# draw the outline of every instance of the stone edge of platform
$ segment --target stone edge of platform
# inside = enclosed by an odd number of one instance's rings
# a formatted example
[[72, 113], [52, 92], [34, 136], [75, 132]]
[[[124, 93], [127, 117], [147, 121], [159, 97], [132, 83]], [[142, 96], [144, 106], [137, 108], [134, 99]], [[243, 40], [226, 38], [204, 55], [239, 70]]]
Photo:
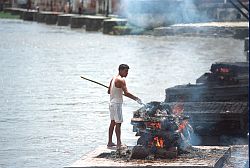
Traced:
[[[82, 161], [80, 160], [84, 160], [87, 158], [92, 158], [94, 157], [101, 153], [110, 152], [115, 150], [113, 149], [107, 149], [106, 146], [98, 146], [97, 148], [89, 152], [84, 155], [78, 160], [77, 160], [72, 164], [68, 166], [63, 167], [66, 168], [106, 168], [111, 166], [98, 166], [92, 165], [94, 166], [88, 166], [88, 167], [83, 165], [83, 167], [82, 167], [77, 163], [80, 162]], [[210, 148], [208, 147], [218, 148], [222, 150], [225, 149], [225, 151], [223, 155], [213, 163], [208, 165], [202, 165], [197, 167], [201, 168], [218, 168], [222, 167], [224, 163], [231, 155], [231, 147], [229, 146], [193, 146], [195, 147], [204, 148]], [[169, 167], [169, 166], [164, 165], [162, 166], [151, 166], [155, 168], [160, 168]], [[134, 168], [138, 168], [138, 165], [132, 166], [130, 165], [128, 165], [123, 167]], [[172, 166], [174, 165], [170, 166], [170, 167], [183, 168], [185, 167], [186, 168], [191, 166]], [[121, 166], [114, 166], [111, 168], [121, 168]], [[150, 167], [147, 165], [145, 165], [145, 167]], [[197, 166], [197, 165], [195, 166], [196, 168]], [[144, 166], [139, 166], [142, 167]]]

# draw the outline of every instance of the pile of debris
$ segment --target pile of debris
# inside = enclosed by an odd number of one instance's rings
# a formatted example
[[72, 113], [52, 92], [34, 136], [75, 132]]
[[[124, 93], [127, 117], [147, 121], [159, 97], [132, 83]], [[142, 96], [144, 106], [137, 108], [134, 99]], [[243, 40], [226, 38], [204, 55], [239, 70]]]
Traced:
[[249, 121], [248, 123], [249, 109], [248, 105], [249, 97], [249, 62], [218, 62], [211, 65], [210, 72], [205, 73], [196, 80], [196, 84], [179, 85], [165, 89], [166, 96], [164, 102], [168, 103], [171, 106], [181, 102], [185, 108], [185, 114], [190, 116], [189, 124], [193, 127], [195, 136], [199, 138], [195, 141], [191, 141], [193, 145], [222, 145], [239, 144], [239, 141], [233, 139], [240, 138], [245, 142], [247, 139], [248, 129]]
[[140, 136], [137, 142], [137, 146], [134, 147], [132, 151], [132, 158], [141, 159], [149, 157], [154, 158], [175, 158], [179, 154], [188, 152], [193, 147], [189, 142], [191, 137], [190, 135], [193, 130], [189, 123], [188, 124], [189, 116], [183, 115], [183, 110], [180, 106], [176, 106], [172, 109], [167, 103], [161, 102], [150, 102], [143, 107], [134, 112], [133, 117], [131, 120], [131, 124], [133, 125], [133, 131], [136, 132], [136, 136]]

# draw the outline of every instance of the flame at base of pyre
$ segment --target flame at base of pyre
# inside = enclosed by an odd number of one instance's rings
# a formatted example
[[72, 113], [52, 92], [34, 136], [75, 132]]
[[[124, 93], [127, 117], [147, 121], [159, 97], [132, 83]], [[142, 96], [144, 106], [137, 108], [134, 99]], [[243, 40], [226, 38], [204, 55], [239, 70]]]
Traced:
[[134, 112], [134, 115], [131, 121], [131, 123], [133, 126], [137, 136], [141, 137], [138, 139], [136, 148], [132, 152], [132, 156], [135, 158], [142, 158], [150, 156], [156, 158], [173, 158], [182, 153], [188, 152], [192, 146], [190, 143], [190, 135], [193, 130], [188, 121], [189, 117], [184, 114], [184, 110], [183, 106], [180, 102], [171, 108], [167, 103], [163, 102], [149, 102], [145, 106]]

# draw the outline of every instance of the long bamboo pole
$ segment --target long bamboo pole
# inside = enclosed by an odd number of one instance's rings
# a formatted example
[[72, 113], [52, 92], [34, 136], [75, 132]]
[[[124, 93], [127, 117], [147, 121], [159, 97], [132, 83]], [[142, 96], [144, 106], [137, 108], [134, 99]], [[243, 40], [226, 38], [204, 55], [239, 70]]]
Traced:
[[92, 80], [82, 76], [80, 76], [81, 78], [89, 81], [95, 83], [104, 87], [108, 88], [109, 87], [105, 85], [96, 81]]

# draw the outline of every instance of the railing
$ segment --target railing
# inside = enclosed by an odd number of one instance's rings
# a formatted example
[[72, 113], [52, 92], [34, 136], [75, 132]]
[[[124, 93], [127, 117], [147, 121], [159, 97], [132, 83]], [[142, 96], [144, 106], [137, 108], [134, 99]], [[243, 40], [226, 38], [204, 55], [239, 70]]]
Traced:
[[243, 15], [248, 21], [249, 19], [249, 8], [245, 5], [239, 0], [229, 0], [229, 2]]

